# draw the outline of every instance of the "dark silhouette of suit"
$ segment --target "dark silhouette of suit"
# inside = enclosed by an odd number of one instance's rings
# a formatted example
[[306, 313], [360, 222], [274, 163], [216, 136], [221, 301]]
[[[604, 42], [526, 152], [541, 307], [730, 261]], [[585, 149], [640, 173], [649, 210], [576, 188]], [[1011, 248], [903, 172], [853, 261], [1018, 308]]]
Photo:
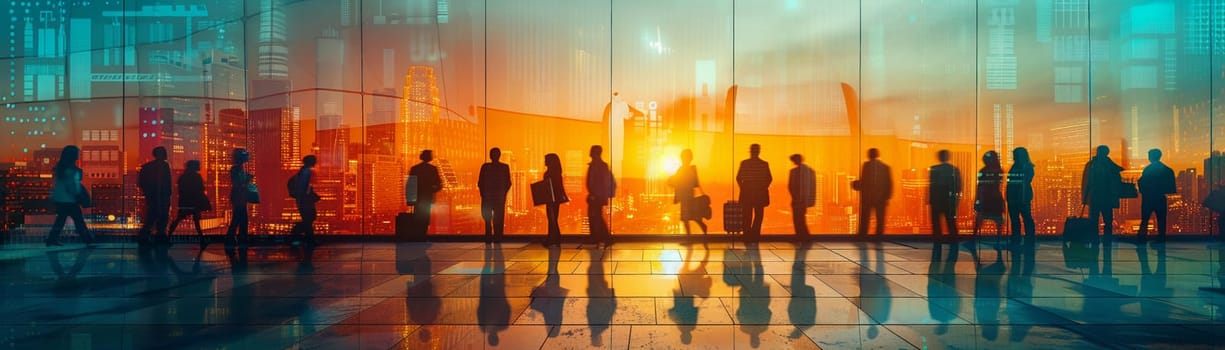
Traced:
[[200, 214], [204, 211], [211, 210], [211, 204], [205, 193], [205, 187], [202, 176], [197, 172], [184, 172], [177, 181], [179, 190], [178, 195], [178, 212], [176, 217], [170, 226], [169, 233], [173, 234], [181, 221], [186, 217], [191, 216], [197, 232], [198, 236], [203, 237], [203, 233], [200, 224]]
[[736, 177], [736, 181], [740, 188], [739, 203], [744, 208], [745, 222], [750, 225], [745, 232], [747, 236], [760, 237], [764, 210], [770, 203], [769, 193], [768, 189], [773, 179], [767, 162], [757, 157], [752, 157], [741, 162]]
[[811, 167], [801, 163], [789, 171], [788, 188], [791, 198], [791, 206], [793, 217], [793, 225], [798, 235], [807, 235], [810, 233], [807, 225], [806, 216], [807, 208], [815, 206], [816, 194], [816, 186], [815, 173]]
[[943, 222], [949, 233], [955, 237], [958, 233], [956, 223], [956, 211], [962, 191], [962, 182], [959, 170], [954, 166], [948, 163], [942, 163], [929, 168], [929, 177], [930, 183], [928, 201], [930, 207], [932, 230], [933, 235], [938, 236], [942, 235], [941, 223]]
[[612, 237], [604, 216], [604, 208], [615, 194], [615, 181], [608, 164], [601, 159], [596, 158], [590, 163], [586, 176], [586, 185], [588, 193], [588, 220], [592, 237], [599, 240], [606, 240]]
[[876, 222], [875, 234], [883, 234], [885, 223], [885, 213], [888, 202], [892, 195], [893, 185], [891, 169], [877, 158], [864, 163], [861, 170], [859, 181], [860, 201], [860, 216], [857, 233], [864, 235], [867, 231], [869, 214], [875, 214]]
[[1172, 169], [1160, 162], [1155, 162], [1144, 168], [1141, 176], [1138, 180], [1138, 188], [1141, 195], [1141, 221], [1138, 236], [1142, 239], [1147, 236], [1149, 219], [1154, 213], [1156, 216], [1158, 236], [1161, 240], [1165, 240], [1168, 208], [1167, 195], [1177, 192], [1175, 175]]
[[138, 175], [138, 185], [145, 199], [146, 209], [143, 225], [139, 232], [138, 240], [147, 241], [154, 230], [160, 239], [164, 239], [166, 235], [172, 192], [172, 176], [169, 163], [164, 160], [154, 160], [142, 165]]
[[1082, 180], [1082, 202], [1089, 207], [1090, 218], [1096, 222], [1100, 218], [1103, 223], [1103, 235], [1108, 239], [1113, 236], [1113, 210], [1120, 207], [1119, 186], [1122, 182], [1121, 175], [1122, 167], [1116, 164], [1106, 156], [1096, 156], [1085, 165]]
[[417, 179], [417, 200], [414, 204], [413, 221], [416, 231], [414, 234], [419, 236], [427, 233], [430, 222], [432, 206], [435, 201], [436, 194], [441, 191], [442, 187], [441, 179], [437, 167], [426, 162], [422, 162], [410, 168], [410, 176], [415, 176]]
[[503, 236], [507, 194], [511, 186], [510, 172], [507, 164], [499, 162], [484, 163], [480, 170], [478, 180], [478, 187], [481, 197], [481, 209], [482, 217], [485, 223], [485, 237], [495, 236], [499, 239]]

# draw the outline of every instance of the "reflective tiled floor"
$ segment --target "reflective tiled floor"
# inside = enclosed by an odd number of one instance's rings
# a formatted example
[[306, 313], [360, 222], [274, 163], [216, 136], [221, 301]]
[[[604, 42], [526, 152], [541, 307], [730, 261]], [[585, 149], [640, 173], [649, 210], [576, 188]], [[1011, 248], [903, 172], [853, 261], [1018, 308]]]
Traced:
[[624, 349], [1093, 348], [1225, 348], [1225, 300], [1220, 245], [1193, 241], [1149, 246], [1121, 243], [1095, 248], [1065, 248], [1051, 240], [1031, 249], [998, 252], [990, 245], [937, 245], [909, 242], [862, 243], [820, 242], [805, 246], [790, 243], [730, 244], [621, 243], [606, 249], [571, 244], [549, 250], [537, 244], [509, 243], [488, 247], [480, 243], [396, 244], [392, 243], [330, 244], [310, 250], [279, 245], [228, 251], [218, 244], [201, 251], [193, 243], [142, 249], [130, 244], [106, 244], [93, 248], [14, 245], [0, 247], [0, 348], [59, 349], [199, 348], [204, 349], [586, 349]]

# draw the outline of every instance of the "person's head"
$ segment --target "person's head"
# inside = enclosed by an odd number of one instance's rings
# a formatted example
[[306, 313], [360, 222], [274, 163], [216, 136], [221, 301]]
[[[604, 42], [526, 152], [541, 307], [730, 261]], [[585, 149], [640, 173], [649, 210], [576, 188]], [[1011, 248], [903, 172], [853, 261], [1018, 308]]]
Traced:
[[57, 162], [54, 168], [57, 172], [64, 169], [75, 166], [80, 156], [80, 149], [74, 145], [69, 145], [62, 149], [59, 160]]
[[500, 148], [495, 147], [490, 149], [489, 154], [490, 159], [494, 162], [498, 162], [499, 161], [501, 156], [501, 152]]
[[802, 164], [803, 162], [803, 156], [799, 154], [792, 154], [789, 158], [789, 159], [793, 164], [798, 165]]
[[233, 151], [232, 160], [234, 165], [239, 165], [243, 164], [250, 160], [250, 155], [248, 151], [244, 148], [238, 148]]
[[751, 143], [749, 152], [750, 152], [750, 157], [755, 158], [759, 157], [761, 150], [761, 148], [759, 144], [752, 144]]
[[880, 156], [880, 151], [876, 148], [871, 148], [867, 151], [867, 155], [870, 160], [874, 160], [879, 158]]
[[982, 158], [983, 163], [988, 166], [993, 167], [998, 167], [1000, 164], [1000, 158], [998, 152], [993, 150], [985, 152]]
[[423, 162], [428, 163], [434, 159], [432, 150], [427, 149], [420, 152], [419, 159]]
[[315, 166], [317, 163], [317, 157], [314, 155], [306, 155], [302, 160], [303, 167], [307, 168], [311, 168]]
[[1032, 163], [1028, 150], [1024, 147], [1018, 147], [1013, 150], [1013, 158], [1014, 162], [1018, 164], [1031, 165]]
[[937, 151], [937, 156], [938, 160], [942, 163], [946, 163], [950, 161], [951, 157], [951, 154], [949, 150], [944, 149]]
[[1099, 145], [1096, 149], [1096, 156], [1101, 157], [1106, 157], [1109, 155], [1110, 151], [1109, 147], [1105, 145]]
[[1162, 157], [1162, 151], [1159, 149], [1153, 148], [1155, 149], [1150, 149], [1148, 152], [1148, 158], [1151, 163], [1155, 163], [1160, 162], [1160, 161]]
[[554, 170], [561, 171], [561, 165], [559, 156], [555, 153], [550, 153], [545, 155], [544, 162], [545, 162], [546, 170]]
[[167, 151], [163, 146], [159, 146], [152, 149], [152, 154], [156, 160], [160, 161], [164, 161], [168, 159]]
[[592, 145], [590, 148], [589, 154], [592, 159], [600, 159], [601, 155], [602, 155], [603, 149], [601, 145]]
[[191, 172], [193, 173], [201, 171], [202, 168], [199, 160], [190, 160], [185, 163], [185, 171], [187, 172]]
[[689, 165], [692, 161], [694, 156], [693, 155], [692, 151], [689, 149], [685, 149], [681, 151], [680, 155], [681, 163], [684, 165]]

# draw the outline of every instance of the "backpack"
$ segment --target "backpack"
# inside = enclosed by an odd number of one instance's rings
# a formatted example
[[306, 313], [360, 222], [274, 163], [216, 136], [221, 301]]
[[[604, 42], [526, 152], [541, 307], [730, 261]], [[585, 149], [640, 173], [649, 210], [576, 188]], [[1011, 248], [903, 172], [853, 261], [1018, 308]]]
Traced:
[[300, 186], [298, 185], [299, 180], [299, 176], [300, 172], [296, 172], [295, 174], [291, 176], [287, 182], [287, 188], [289, 196], [296, 199], [299, 195], [298, 191]]

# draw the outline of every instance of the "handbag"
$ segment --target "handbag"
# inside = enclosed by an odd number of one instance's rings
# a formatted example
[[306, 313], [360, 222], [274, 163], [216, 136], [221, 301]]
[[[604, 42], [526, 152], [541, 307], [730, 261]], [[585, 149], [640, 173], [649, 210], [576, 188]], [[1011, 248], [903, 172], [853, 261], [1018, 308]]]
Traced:
[[1138, 198], [1139, 194], [1135, 183], [1127, 182], [1120, 182], [1118, 186], [1118, 190], [1119, 198], [1127, 199], [1131, 199]]
[[76, 202], [83, 208], [93, 208], [94, 204], [91, 196], [87, 189], [82, 184], [78, 193], [76, 197]]
[[253, 182], [247, 184], [247, 188], [246, 192], [247, 202], [254, 204], [260, 204], [260, 197], [257, 185]]
[[712, 218], [713, 214], [711, 203], [711, 199], [707, 194], [702, 194], [695, 198], [696, 207], [698, 211], [698, 216], [708, 220]]

